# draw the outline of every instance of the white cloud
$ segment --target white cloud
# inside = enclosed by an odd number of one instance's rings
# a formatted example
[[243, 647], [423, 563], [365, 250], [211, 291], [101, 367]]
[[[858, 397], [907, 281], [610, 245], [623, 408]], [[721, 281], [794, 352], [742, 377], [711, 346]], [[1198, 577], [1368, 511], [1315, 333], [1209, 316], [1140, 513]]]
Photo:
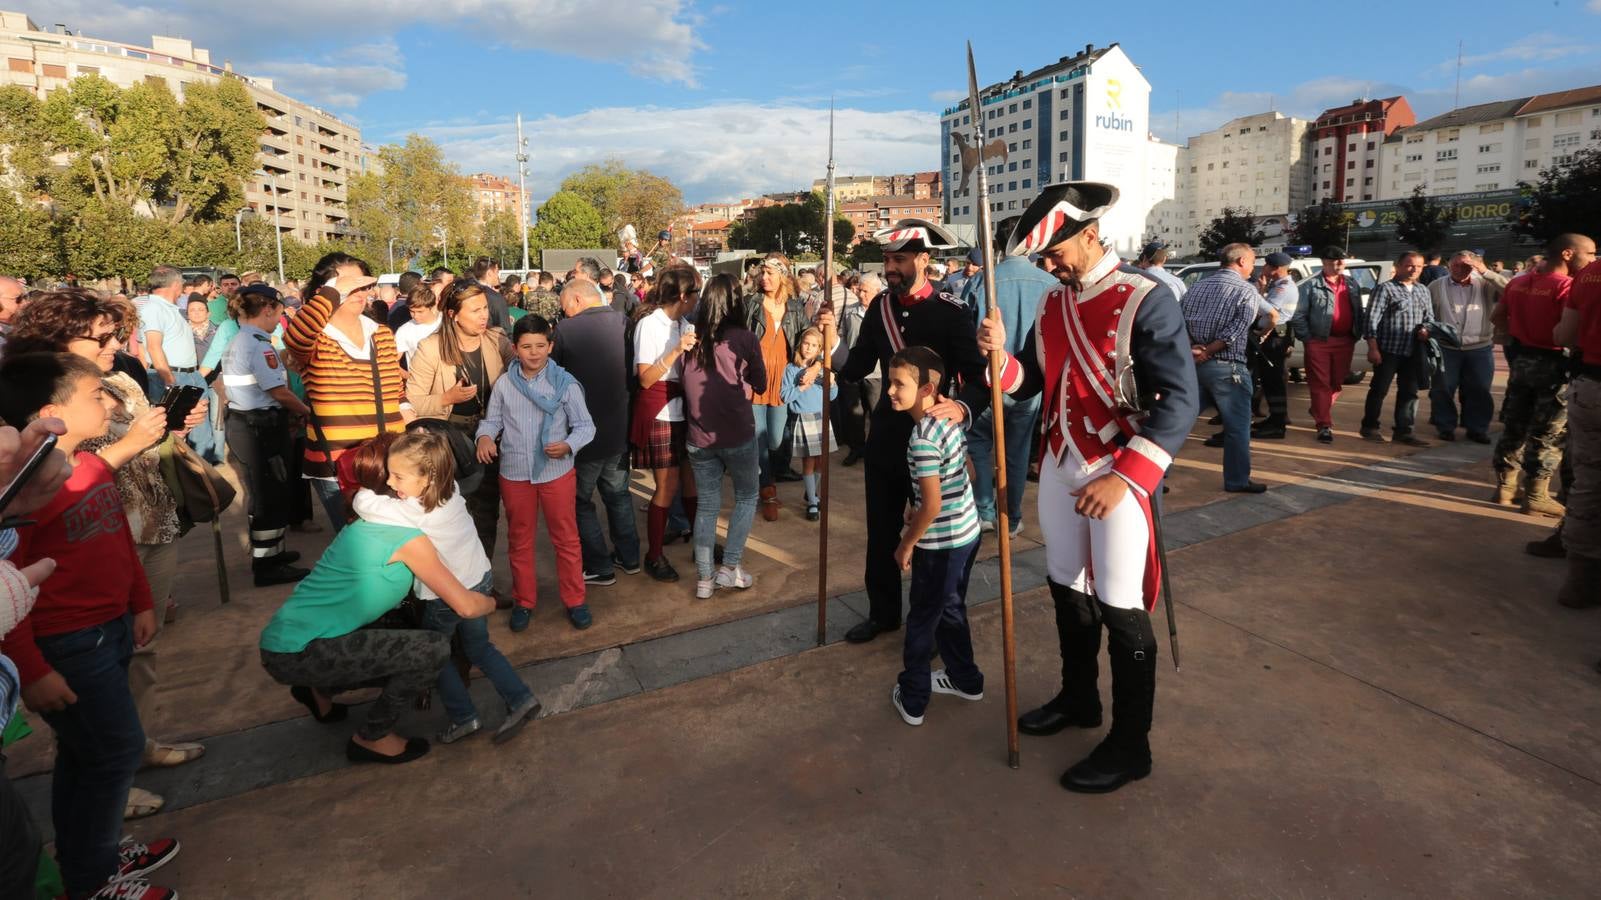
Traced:
[[1601, 0], [1588, 0], [1586, 8], [1591, 12], [1596, 13], [1601, 13]]
[[958, 90], [942, 90], [929, 93], [929, 99], [937, 103], [951, 104], [967, 98], [967, 92]]
[[[1488, 64], [1502, 62], [1550, 62], [1571, 56], [1590, 52], [1592, 48], [1583, 41], [1550, 33], [1537, 33], [1523, 37], [1512, 43], [1492, 51], [1480, 54], [1467, 54], [1462, 57], [1461, 64], [1465, 71]], [[1459, 62], [1454, 58], [1440, 62], [1436, 69], [1437, 73], [1453, 73]], [[1596, 4], [1601, 4], [1601, 0], [1595, 0]]]
[[[192, 0], [120, 4], [103, 0], [62, 0], [36, 11], [35, 22], [63, 22], [78, 33], [144, 45], [152, 35], [179, 35], [234, 61], [245, 74], [298, 62], [332, 69], [344, 67], [346, 50], [323, 51], [318, 59], [304, 59], [306, 45], [320, 45], [353, 34], [363, 41], [389, 37], [403, 28], [419, 26], [452, 30], [496, 47], [539, 50], [621, 65], [643, 77], [696, 86], [693, 56], [703, 46], [694, 33], [700, 19], [685, 0], [450, 0], [416, 3], [397, 0], [276, 0], [266, 3], [222, 4]], [[392, 89], [393, 80], [370, 72], [348, 81], [350, 88]], [[347, 99], [354, 91], [335, 89], [329, 93]], [[317, 70], [302, 68], [298, 72], [310, 75]]]
[[[549, 116], [523, 122], [529, 142], [530, 194], [537, 206], [571, 171], [614, 157], [672, 179], [684, 192], [687, 202], [696, 203], [806, 188], [826, 171], [828, 107], [740, 102], [689, 108], [609, 108], [563, 117]], [[835, 159], [840, 174], [924, 171], [939, 165], [938, 115], [922, 110], [871, 112], [855, 109], [837, 109]], [[515, 125], [509, 119], [491, 123], [439, 123], [414, 129], [438, 142], [451, 160], [467, 172], [486, 171], [514, 174]]]
[[256, 65], [252, 74], [270, 77], [274, 80], [274, 88], [288, 95], [323, 106], [349, 108], [358, 105], [363, 97], [381, 91], [403, 90], [407, 83], [406, 73], [397, 65], [398, 49], [391, 40], [377, 43], [353, 46], [342, 53], [342, 62], [333, 65], [315, 62], [294, 62], [274, 61]]

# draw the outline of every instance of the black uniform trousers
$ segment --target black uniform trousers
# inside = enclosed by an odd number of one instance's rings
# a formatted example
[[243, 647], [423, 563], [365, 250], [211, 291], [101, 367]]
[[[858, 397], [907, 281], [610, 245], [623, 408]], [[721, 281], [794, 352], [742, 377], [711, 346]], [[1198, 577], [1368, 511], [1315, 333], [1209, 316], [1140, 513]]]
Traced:
[[253, 564], [260, 564], [284, 551], [284, 535], [288, 525], [292, 503], [289, 488], [289, 456], [291, 443], [287, 411], [280, 406], [254, 410], [229, 409], [225, 427], [228, 443], [243, 473], [242, 481], [247, 487], [249, 495], [248, 522]]
[[1287, 381], [1287, 359], [1292, 340], [1270, 330], [1262, 337], [1253, 361], [1253, 376], [1262, 393], [1268, 412], [1268, 418], [1264, 425], [1281, 426], [1288, 424]]
[[912, 496], [912, 483], [904, 458], [878, 459], [869, 456], [864, 465], [867, 535], [864, 582], [870, 601], [869, 618], [883, 628], [896, 628], [902, 623], [902, 573], [894, 558], [905, 522], [905, 513]]

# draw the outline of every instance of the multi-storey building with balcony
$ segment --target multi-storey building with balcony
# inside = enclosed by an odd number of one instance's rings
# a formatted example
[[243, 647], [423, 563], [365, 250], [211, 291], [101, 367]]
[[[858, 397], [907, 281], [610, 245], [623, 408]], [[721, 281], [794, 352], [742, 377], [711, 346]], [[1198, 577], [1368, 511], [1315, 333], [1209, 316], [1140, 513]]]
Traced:
[[7, 61], [0, 73], [0, 84], [21, 84], [42, 98], [80, 75], [98, 75], [123, 88], [145, 80], [164, 80], [179, 99], [188, 84], [230, 78], [240, 80], [266, 120], [257, 157], [260, 169], [244, 184], [246, 208], [275, 222], [284, 234], [310, 244], [348, 234], [347, 190], [349, 178], [367, 167], [358, 127], [332, 114], [275, 91], [272, 80], [235, 73], [229, 63], [213, 65], [210, 52], [182, 38], [155, 36], [148, 48], [66, 32], [44, 32], [22, 12], [0, 11], [0, 53]]
[[1376, 199], [1380, 192], [1380, 161], [1382, 144], [1396, 129], [1412, 126], [1417, 120], [1405, 97], [1397, 96], [1383, 99], [1359, 99], [1348, 105], [1326, 110], [1315, 120], [1312, 129], [1312, 164], [1310, 203], [1318, 203], [1326, 197], [1336, 202], [1369, 201]]

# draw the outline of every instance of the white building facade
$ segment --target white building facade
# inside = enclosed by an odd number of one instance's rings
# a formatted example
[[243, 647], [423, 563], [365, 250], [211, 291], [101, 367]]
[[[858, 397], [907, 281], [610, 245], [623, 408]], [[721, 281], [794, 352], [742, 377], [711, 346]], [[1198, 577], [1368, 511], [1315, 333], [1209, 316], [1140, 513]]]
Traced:
[[1177, 239], [1165, 238], [1177, 255], [1198, 252], [1197, 235], [1227, 207], [1260, 218], [1298, 212], [1310, 202], [1312, 167], [1308, 131], [1311, 123], [1273, 111], [1233, 119], [1216, 130], [1193, 136], [1177, 156], [1177, 196], [1183, 228], [1175, 232]]
[[1381, 161], [1382, 183], [1379, 199], [1400, 199], [1411, 195], [1419, 185], [1431, 196], [1511, 190], [1521, 181], [1536, 181], [1542, 169], [1569, 162], [1577, 151], [1601, 148], [1601, 85], [1592, 87], [1464, 107], [1395, 132], [1383, 145]]
[[[985, 145], [1004, 144], [1006, 159], [986, 158], [993, 220], [1019, 215], [1047, 184], [1073, 180], [1103, 181], [1116, 185], [1122, 194], [1118, 204], [1102, 223], [1102, 234], [1122, 254], [1135, 253], [1145, 238], [1153, 208], [1173, 198], [1172, 172], [1175, 149], [1152, 139], [1149, 130], [1149, 83], [1116, 42], [1105, 48], [1086, 47], [1082, 52], [1030, 73], [1018, 72], [1011, 80], [980, 89], [980, 113]], [[945, 110], [941, 118], [941, 159], [946, 185], [942, 206], [944, 222], [969, 225], [977, 223], [977, 176], [963, 177], [963, 145], [970, 160], [976, 152], [972, 114], [965, 100]]]

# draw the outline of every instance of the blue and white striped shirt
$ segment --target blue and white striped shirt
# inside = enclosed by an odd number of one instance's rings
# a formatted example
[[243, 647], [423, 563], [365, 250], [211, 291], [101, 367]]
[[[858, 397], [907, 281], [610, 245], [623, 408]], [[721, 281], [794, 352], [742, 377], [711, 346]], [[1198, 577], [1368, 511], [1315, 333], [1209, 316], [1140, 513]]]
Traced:
[[[568, 386], [559, 406], [545, 430], [545, 443], [566, 442], [572, 451], [558, 460], [547, 457], [539, 440], [545, 413], [513, 384], [510, 371], [495, 382], [486, 414], [478, 426], [476, 437], [499, 438], [501, 476], [513, 481], [544, 483], [556, 480], [573, 470], [576, 453], [595, 438], [595, 426], [587, 408], [582, 387], [574, 380]], [[552, 363], [531, 378], [532, 389], [543, 398], [555, 397], [555, 389], [548, 378]]]

